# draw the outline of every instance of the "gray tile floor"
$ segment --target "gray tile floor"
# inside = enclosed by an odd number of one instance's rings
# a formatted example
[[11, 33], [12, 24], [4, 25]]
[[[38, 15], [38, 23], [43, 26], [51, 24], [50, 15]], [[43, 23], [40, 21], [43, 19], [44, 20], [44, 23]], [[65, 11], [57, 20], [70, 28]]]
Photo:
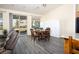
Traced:
[[51, 37], [49, 41], [43, 40], [37, 41], [39, 40], [34, 41], [32, 37], [31, 39], [31, 36], [27, 36], [26, 34], [21, 34], [23, 35], [19, 35], [19, 38], [14, 50], [13, 51], [14, 54], [63, 54], [64, 52], [64, 39], [57, 38], [55, 37]]

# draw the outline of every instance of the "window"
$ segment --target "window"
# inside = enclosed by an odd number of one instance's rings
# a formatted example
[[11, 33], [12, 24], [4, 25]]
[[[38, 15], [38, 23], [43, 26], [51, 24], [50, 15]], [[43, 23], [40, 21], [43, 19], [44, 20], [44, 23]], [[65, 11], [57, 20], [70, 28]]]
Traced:
[[26, 20], [28, 18], [25, 16], [20, 16], [21, 21], [22, 20]]
[[13, 28], [19, 28], [19, 16], [17, 15], [13, 15]]
[[0, 14], [0, 30], [4, 29], [3, 28], [3, 17], [1, 12]]
[[16, 30], [17, 28], [21, 30], [19, 31], [26, 31], [27, 25], [27, 16], [14, 15], [13, 16], [13, 26]]

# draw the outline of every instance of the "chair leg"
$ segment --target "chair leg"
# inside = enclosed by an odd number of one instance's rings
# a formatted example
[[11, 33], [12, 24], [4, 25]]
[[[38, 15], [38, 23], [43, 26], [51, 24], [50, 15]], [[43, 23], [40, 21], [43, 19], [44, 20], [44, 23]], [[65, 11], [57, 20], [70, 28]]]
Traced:
[[50, 39], [50, 37], [48, 37], [48, 42]]
[[47, 41], [51, 40], [50, 39], [50, 37], [47, 37]]
[[40, 37], [38, 37], [39, 42], [40, 41]]
[[33, 40], [33, 37], [31, 35], [31, 40]]
[[36, 38], [34, 36], [34, 42]]

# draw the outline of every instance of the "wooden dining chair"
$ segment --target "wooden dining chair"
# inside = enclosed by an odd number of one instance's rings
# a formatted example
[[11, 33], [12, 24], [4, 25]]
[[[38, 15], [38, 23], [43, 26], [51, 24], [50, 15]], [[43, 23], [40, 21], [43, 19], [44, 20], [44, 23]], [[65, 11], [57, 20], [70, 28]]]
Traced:
[[32, 29], [30, 29], [31, 31], [31, 39], [34, 39], [34, 42], [37, 38], [38, 40], [38, 33]]
[[44, 30], [47, 31], [48, 31], [48, 35], [50, 38], [50, 28], [49, 27]]
[[50, 32], [50, 28], [48, 27], [44, 30], [49, 30]]
[[43, 33], [44, 38], [45, 36], [45, 40], [47, 38], [48, 41], [50, 38], [50, 28], [48, 26], [48, 29], [47, 27]]
[[48, 30], [44, 30], [46, 31], [41, 31], [41, 39], [44, 40], [49, 40], [50, 39], [50, 35]]

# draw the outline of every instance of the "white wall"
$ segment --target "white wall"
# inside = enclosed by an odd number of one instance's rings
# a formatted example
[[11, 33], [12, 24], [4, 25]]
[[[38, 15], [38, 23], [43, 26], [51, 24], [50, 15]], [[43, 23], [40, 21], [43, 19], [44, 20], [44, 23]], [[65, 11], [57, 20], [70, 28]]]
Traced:
[[9, 13], [7, 12], [3, 12], [3, 29], [7, 29], [9, 32], [9, 26], [10, 28], [9, 21]]
[[[45, 24], [42, 26], [41, 24], [41, 27], [47, 27], [49, 26], [45, 23], [48, 22], [49, 22], [50, 27], [51, 25], [52, 32], [51, 30], [52, 36], [54, 36], [58, 37], [58, 35], [61, 36], [65, 36], [74, 35], [75, 33], [75, 5], [69, 4], [70, 5], [66, 4], [68, 5], [62, 5], [59, 7], [51, 11], [42, 17], [41, 20], [42, 24]], [[59, 26], [58, 23], [57, 22], [59, 22]], [[54, 23], [55, 22], [57, 23]], [[54, 33], [54, 31], [55, 31], [55, 32]], [[58, 33], [55, 33], [56, 32]]]
[[52, 20], [50, 21], [41, 22], [41, 25], [40, 26], [45, 29], [46, 27], [50, 27], [51, 28], [51, 32], [50, 35], [53, 36], [59, 37], [59, 32], [60, 28], [59, 30], [60, 25], [58, 20], [54, 20], [50, 19]]
[[27, 22], [27, 34], [30, 35], [31, 35], [31, 32], [30, 31], [32, 23], [31, 23], [32, 21], [31, 17], [32, 18], [29, 14]]

